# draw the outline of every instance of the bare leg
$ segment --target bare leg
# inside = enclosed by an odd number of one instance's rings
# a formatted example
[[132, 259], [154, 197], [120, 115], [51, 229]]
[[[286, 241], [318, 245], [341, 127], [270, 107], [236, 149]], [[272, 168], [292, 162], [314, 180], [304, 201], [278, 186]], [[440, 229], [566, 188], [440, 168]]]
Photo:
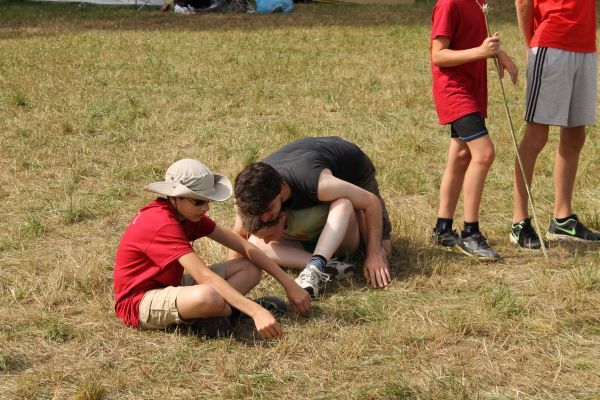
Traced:
[[585, 126], [578, 126], [580, 127], [561, 128], [560, 133], [560, 140], [555, 159], [554, 170], [555, 197], [554, 218], [564, 218], [572, 215], [572, 201], [573, 191], [579, 160], [579, 156], [585, 142], [586, 137]]
[[270, 258], [275, 261], [278, 265], [298, 269], [303, 269], [311, 258], [312, 254], [306, 251], [298, 241], [282, 239], [277, 242], [266, 243], [261, 239], [254, 236], [251, 236], [249, 240], [265, 253]]
[[464, 220], [468, 222], [475, 222], [479, 220], [479, 210], [485, 179], [495, 157], [495, 153], [494, 146], [488, 134], [467, 143], [469, 149], [471, 154], [471, 160], [464, 177], [463, 189], [464, 201]]
[[353, 252], [358, 249], [360, 238], [359, 228], [352, 203], [347, 198], [340, 198], [331, 203], [329, 212], [325, 226], [319, 237], [314, 253], [322, 256], [329, 260], [341, 245], [346, 250]]
[[465, 175], [471, 159], [471, 154], [467, 145], [463, 142], [456, 138], [451, 138], [447, 161], [444, 173], [442, 177], [440, 188], [440, 203], [438, 213], [438, 217], [451, 219], [453, 218], [462, 188]]
[[[549, 127], [546, 125], [528, 122], [526, 126], [524, 137], [518, 149], [519, 153], [527, 179], [527, 184], [531, 186], [535, 164], [538, 156], [547, 143]], [[513, 223], [517, 223], [529, 217], [528, 206], [528, 196], [526, 187], [523, 180], [521, 170], [518, 162], [515, 158], [514, 192], [514, 206]]]
[[[182, 319], [204, 318], [222, 316], [229, 316], [231, 313], [231, 308], [219, 294], [211, 287], [207, 285], [194, 285], [184, 287], [178, 294], [176, 302], [179, 314]], [[229, 284], [244, 295], [259, 283], [261, 276], [261, 270], [254, 266], [248, 259], [242, 258], [225, 262], [226, 280]]]

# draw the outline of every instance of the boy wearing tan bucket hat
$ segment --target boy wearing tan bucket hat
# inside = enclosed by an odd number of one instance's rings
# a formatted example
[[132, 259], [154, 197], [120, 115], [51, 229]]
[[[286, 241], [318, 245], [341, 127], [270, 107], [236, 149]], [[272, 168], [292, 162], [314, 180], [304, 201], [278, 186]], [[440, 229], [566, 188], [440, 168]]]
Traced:
[[[169, 326], [215, 317], [231, 317], [241, 312], [252, 318], [258, 332], [266, 338], [278, 337], [283, 331], [272, 314], [258, 303], [243, 296], [257, 285], [261, 278], [261, 269], [275, 277], [283, 286], [294, 310], [302, 316], [310, 310], [310, 296], [261, 251], [228, 229], [220, 227], [206, 215], [211, 201], [223, 201], [231, 197], [232, 189], [230, 181], [225, 177], [212, 172], [198, 160], [184, 159], [176, 162], [167, 169], [164, 181], [150, 184], [144, 190], [160, 195], [157, 199], [139, 210], [125, 230], [116, 254], [114, 274], [115, 312], [125, 324], [142, 329], [163, 329]], [[244, 255], [243, 258], [207, 266], [193, 250], [191, 242], [205, 236]], [[192, 276], [184, 275], [184, 269]]]

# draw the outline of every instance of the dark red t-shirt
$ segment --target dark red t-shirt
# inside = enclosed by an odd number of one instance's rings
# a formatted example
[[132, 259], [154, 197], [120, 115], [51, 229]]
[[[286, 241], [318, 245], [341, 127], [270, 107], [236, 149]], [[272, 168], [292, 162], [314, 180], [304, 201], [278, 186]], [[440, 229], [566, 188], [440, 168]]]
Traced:
[[159, 198], [138, 211], [126, 229], [117, 250], [115, 262], [114, 277], [115, 311], [119, 318], [128, 325], [137, 327], [139, 319], [139, 304], [146, 291], [171, 286], [180, 286], [184, 270], [177, 258], [194, 251], [190, 242], [212, 233], [216, 224], [209, 217], [205, 216], [198, 222], [185, 221], [179, 222], [175, 210], [168, 201]]
[[533, 20], [534, 34], [530, 43], [530, 47], [547, 47], [576, 52], [596, 52], [596, 0], [534, 0]]
[[[487, 117], [487, 59], [483, 59], [452, 67], [438, 67], [431, 62], [433, 85], [433, 95], [440, 124], [448, 124], [468, 114], [475, 112], [480, 112], [484, 118]], [[450, 41], [449, 48], [453, 50], [464, 50], [480, 46], [487, 36], [484, 14], [479, 4], [484, 4], [484, 0], [479, 3], [475, 0], [439, 0], [435, 5], [432, 15], [432, 25], [431, 40], [440, 37], [447, 37]]]

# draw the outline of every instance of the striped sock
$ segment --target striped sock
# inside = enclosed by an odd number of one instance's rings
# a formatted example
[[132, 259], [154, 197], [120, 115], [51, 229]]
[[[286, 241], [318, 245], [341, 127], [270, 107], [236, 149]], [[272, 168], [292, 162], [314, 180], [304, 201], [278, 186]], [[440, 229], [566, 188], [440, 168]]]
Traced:
[[305, 268], [309, 266], [309, 265], [313, 265], [317, 267], [317, 268], [320, 272], [324, 272], [327, 261], [323, 256], [315, 254], [311, 258], [307, 264]]

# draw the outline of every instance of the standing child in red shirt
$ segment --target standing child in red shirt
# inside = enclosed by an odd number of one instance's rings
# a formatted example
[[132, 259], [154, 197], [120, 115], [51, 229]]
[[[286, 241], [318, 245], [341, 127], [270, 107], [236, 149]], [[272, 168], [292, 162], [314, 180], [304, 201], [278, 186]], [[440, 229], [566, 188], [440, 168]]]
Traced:
[[[514, 84], [517, 79], [517, 69], [510, 57], [500, 49], [500, 40], [498, 34], [488, 37], [483, 9], [486, 0], [438, 0], [432, 13], [431, 60], [433, 83], [433, 93], [440, 124], [450, 124], [450, 144], [447, 163], [440, 186], [440, 203], [436, 225], [433, 231], [433, 237], [438, 244], [466, 254], [480, 260], [496, 261], [500, 257], [487, 243], [485, 237], [479, 232], [479, 210], [485, 179], [495, 156], [495, 151], [485, 124], [487, 113], [487, 58], [496, 57], [499, 61], [501, 76], [507, 69]], [[464, 198], [464, 228], [460, 236], [452, 229], [454, 213], [462, 189]]]
[[[232, 192], [231, 183], [226, 177], [212, 173], [206, 166], [196, 160], [184, 159], [176, 162], [167, 169], [164, 181], [148, 185], [145, 190], [156, 193], [161, 196], [144, 207], [135, 215], [123, 235], [116, 254], [114, 274], [115, 312], [125, 324], [144, 330], [165, 328], [171, 325], [182, 324], [213, 317], [229, 317], [240, 312], [244, 313], [252, 318], [259, 333], [268, 338], [280, 336], [283, 332], [272, 314], [258, 303], [243, 297], [262, 279], [260, 268], [275, 277], [283, 286], [294, 309], [300, 314], [306, 314], [310, 307], [310, 298], [306, 291], [257, 248], [230, 230], [220, 227], [206, 215], [211, 201], [223, 201], [230, 197]], [[190, 242], [205, 236], [239, 253], [244, 257], [208, 266], [194, 251]], [[184, 275], [184, 269], [192, 276]]]

